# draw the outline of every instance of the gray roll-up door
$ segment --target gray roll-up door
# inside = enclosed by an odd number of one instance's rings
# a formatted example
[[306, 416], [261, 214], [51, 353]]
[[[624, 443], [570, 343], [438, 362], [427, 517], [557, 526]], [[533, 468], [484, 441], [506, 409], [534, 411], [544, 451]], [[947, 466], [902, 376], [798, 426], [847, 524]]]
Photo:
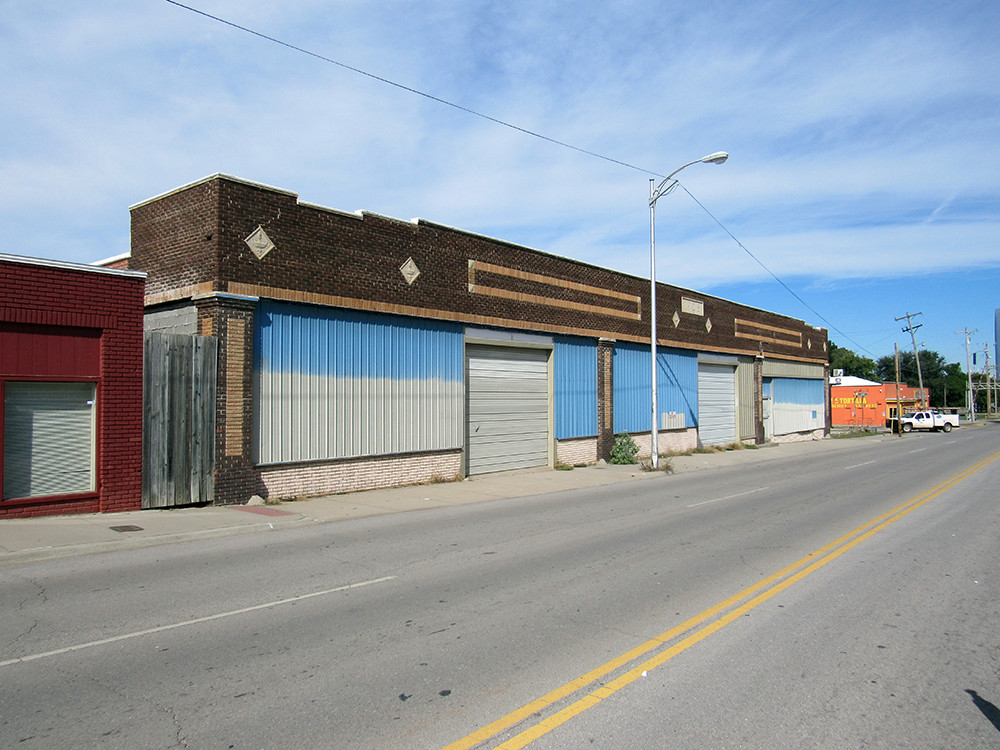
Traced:
[[549, 419], [548, 350], [539, 349], [470, 345], [466, 349], [467, 381], [467, 458], [469, 475], [547, 465], [549, 453]]
[[726, 445], [736, 442], [736, 421], [735, 368], [729, 365], [706, 363], [698, 363], [698, 432], [699, 440], [702, 445]]
[[94, 490], [95, 436], [95, 383], [7, 382], [5, 400], [3, 498], [33, 497], [88, 492]]

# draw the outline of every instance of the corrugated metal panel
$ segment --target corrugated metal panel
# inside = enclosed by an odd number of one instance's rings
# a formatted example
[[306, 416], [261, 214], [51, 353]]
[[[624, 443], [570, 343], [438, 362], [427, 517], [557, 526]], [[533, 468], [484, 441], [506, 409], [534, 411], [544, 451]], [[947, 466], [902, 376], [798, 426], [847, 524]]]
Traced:
[[824, 369], [822, 365], [799, 362], [766, 359], [763, 364], [763, 377], [772, 377], [802, 378], [823, 380], [824, 376]]
[[772, 396], [773, 390], [773, 382], [771, 378], [763, 378], [762, 383], [762, 419], [764, 431], [764, 437], [765, 441], [770, 441], [774, 434], [773, 423], [773, 400]]
[[700, 443], [704, 445], [726, 445], [736, 441], [736, 407], [734, 366], [703, 363], [698, 364], [698, 395], [699, 411], [698, 434]]
[[561, 439], [597, 436], [597, 352], [596, 341], [592, 339], [560, 337], [555, 340], [554, 351], [554, 397], [555, 437]]
[[256, 310], [257, 426], [258, 463], [276, 463], [456, 448], [461, 447], [463, 422], [462, 329], [458, 325], [384, 315], [263, 301]]
[[773, 383], [773, 426], [774, 434], [779, 435], [816, 430], [824, 427], [825, 413], [825, 386], [822, 380], [808, 379], [774, 378]]
[[543, 349], [515, 348], [469, 345], [467, 349], [468, 429], [467, 450], [468, 474], [476, 474], [547, 465], [549, 453], [549, 406], [548, 351]]
[[[614, 410], [614, 432], [642, 432], [651, 428], [651, 394], [650, 349], [638, 344], [616, 343], [613, 362]], [[689, 352], [659, 347], [657, 354], [658, 369], [657, 378], [657, 401], [663, 427], [663, 415], [672, 412], [683, 415], [688, 426], [696, 424], [698, 419], [698, 371], [697, 354]]]
[[613, 357], [613, 398], [614, 402], [613, 429], [616, 434], [623, 432], [638, 432], [650, 429], [651, 387], [651, 380], [649, 359], [650, 355], [649, 347], [642, 348], [637, 345], [624, 344], [618, 341], [615, 346]]
[[755, 403], [755, 390], [754, 359], [745, 357], [741, 357], [736, 369], [737, 387], [737, 396], [738, 432], [740, 440], [753, 440], [756, 436]]
[[4, 415], [3, 498], [24, 498], [86, 492], [94, 490], [95, 436], [95, 383], [56, 383], [8, 381], [5, 385]]

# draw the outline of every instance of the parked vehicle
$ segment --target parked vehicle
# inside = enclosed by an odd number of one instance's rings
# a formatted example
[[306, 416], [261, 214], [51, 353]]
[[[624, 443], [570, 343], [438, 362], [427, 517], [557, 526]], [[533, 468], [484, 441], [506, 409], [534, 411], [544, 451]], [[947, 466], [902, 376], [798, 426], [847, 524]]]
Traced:
[[941, 430], [945, 432], [950, 432], [952, 428], [960, 425], [960, 419], [958, 415], [944, 414], [935, 411], [905, 412], [901, 419], [901, 427], [903, 432], [909, 432], [915, 429], [920, 429], [934, 431]]

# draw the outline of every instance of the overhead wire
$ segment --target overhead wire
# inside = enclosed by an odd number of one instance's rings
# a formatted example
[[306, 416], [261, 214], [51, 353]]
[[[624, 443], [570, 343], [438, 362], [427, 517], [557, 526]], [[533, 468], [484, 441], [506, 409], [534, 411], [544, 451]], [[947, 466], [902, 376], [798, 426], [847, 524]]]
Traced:
[[647, 169], [558, 140], [442, 98], [369, 72], [236, 23], [173, 0], [164, 0], [168, 3], [265, 40], [369, 78], [474, 116], [547, 142], [630, 169], [655, 176], [664, 176]]
[[[406, 85], [342, 62], [302, 47], [174, 0], [164, 0], [169, 4], [272, 43], [371, 79], [501, 126], [567, 149], [655, 177], [664, 177], [663, 174], [559, 140]], [[783, 288], [807, 309], [827, 324], [829, 328], [872, 356], [870, 352], [838, 329], [804, 300], [758, 258], [678, 180], [671, 190], [678, 185], [728, 236]]]
[[682, 184], [678, 183], [682, 189], [741, 249], [765, 271], [783, 288], [806, 308], [827, 324], [829, 328], [873, 357], [873, 354], [836, 327], [824, 316], [809, 304], [780, 278], [775, 274], [729, 230], [727, 226], [715, 216]]

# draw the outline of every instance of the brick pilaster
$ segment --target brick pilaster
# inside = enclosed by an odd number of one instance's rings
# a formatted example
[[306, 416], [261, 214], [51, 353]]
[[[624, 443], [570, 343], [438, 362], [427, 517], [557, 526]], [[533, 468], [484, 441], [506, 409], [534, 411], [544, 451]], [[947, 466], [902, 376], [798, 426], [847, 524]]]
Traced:
[[764, 358], [759, 356], [754, 359], [753, 371], [754, 385], [754, 421], [755, 443], [762, 446], [766, 440], [764, 424], [763, 403], [763, 370]]
[[613, 360], [615, 340], [602, 338], [598, 341], [597, 352], [598, 424], [597, 453], [598, 459], [609, 459], [614, 442], [613, 415], [614, 410], [613, 387]]
[[201, 335], [216, 336], [219, 340], [217, 380], [214, 496], [216, 504], [232, 504], [245, 503], [255, 491], [256, 477], [253, 460], [253, 390], [252, 386], [254, 314], [257, 299], [224, 294], [214, 293], [194, 300], [198, 313], [198, 328]]

